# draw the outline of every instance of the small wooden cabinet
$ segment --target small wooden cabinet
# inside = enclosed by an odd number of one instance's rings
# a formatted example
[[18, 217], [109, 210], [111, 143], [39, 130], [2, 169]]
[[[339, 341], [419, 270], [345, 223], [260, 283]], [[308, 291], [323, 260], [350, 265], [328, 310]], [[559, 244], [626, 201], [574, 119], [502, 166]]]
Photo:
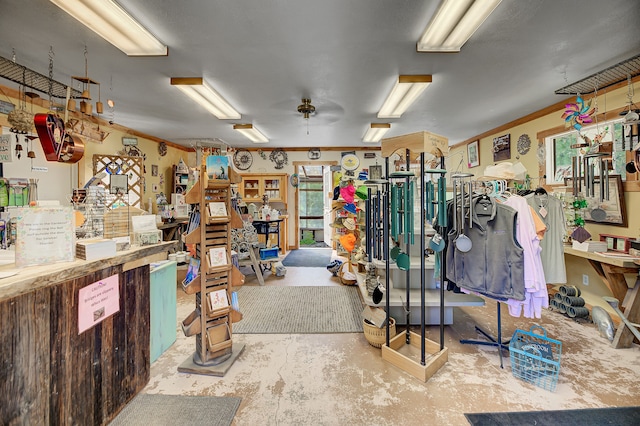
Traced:
[[276, 202], [287, 203], [287, 198], [288, 174], [241, 174], [242, 180], [238, 185], [238, 191], [243, 200], [247, 203], [256, 202], [262, 202], [264, 194], [268, 196], [270, 202]]

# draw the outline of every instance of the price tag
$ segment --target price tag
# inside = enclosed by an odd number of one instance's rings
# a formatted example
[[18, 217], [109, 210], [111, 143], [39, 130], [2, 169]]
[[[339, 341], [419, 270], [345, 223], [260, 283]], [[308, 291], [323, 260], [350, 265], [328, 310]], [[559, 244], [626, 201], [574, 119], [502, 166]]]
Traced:
[[544, 206], [541, 206], [539, 210], [539, 214], [544, 218], [547, 216], [548, 212]]

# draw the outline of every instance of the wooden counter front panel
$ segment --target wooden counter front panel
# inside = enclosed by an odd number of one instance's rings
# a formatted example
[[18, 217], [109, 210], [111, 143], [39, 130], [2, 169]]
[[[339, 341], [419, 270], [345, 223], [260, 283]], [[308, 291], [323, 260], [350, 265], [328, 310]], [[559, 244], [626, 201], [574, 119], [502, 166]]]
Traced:
[[[149, 303], [149, 266], [144, 266], [123, 273], [120, 265], [106, 268], [74, 280], [41, 289], [0, 302], [0, 358], [3, 362], [0, 372], [0, 424], [70, 424], [99, 425], [108, 423], [146, 384], [150, 378]], [[86, 286], [119, 272], [120, 311], [78, 336], [78, 290]]]

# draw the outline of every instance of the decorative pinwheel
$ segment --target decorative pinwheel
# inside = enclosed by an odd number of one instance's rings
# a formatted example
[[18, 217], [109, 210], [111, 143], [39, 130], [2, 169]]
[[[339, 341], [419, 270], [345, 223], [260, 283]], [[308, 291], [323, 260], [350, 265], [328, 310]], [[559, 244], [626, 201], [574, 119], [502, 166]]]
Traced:
[[583, 124], [592, 122], [591, 116], [596, 112], [595, 108], [591, 108], [591, 100], [585, 102], [579, 95], [576, 99], [576, 103], [568, 103], [564, 105], [566, 109], [562, 116], [567, 127], [572, 126], [577, 130], [581, 129]]

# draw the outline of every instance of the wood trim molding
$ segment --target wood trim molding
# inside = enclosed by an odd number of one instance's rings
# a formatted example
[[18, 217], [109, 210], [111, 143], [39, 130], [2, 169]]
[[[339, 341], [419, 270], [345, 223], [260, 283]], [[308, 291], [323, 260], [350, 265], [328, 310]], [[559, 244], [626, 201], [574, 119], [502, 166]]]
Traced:
[[[293, 216], [294, 226], [295, 244], [290, 245], [290, 249], [299, 249], [299, 236], [300, 232], [299, 217], [299, 192], [297, 188], [294, 188], [294, 218]], [[292, 164], [294, 168], [294, 173], [297, 173], [297, 166], [313, 165], [332, 166], [338, 165], [338, 161], [333, 160], [331, 161], [313, 160], [315, 161], [293, 161]]]
[[[502, 125], [450, 146], [451, 149], [461, 147], [477, 139], [482, 139], [497, 133], [501, 133], [512, 128], [556, 112], [563, 110], [566, 103], [575, 99], [575, 97], [568, 97], [563, 100], [539, 110], [510, 122]], [[606, 114], [598, 115], [598, 119], [604, 119], [611, 116], [612, 118], [626, 107], [623, 107], [618, 109], [606, 112]], [[604, 92], [609, 92], [624, 87], [628, 84], [626, 80], [608, 87]], [[586, 94], [581, 96], [586, 100], [593, 98], [595, 94]], [[640, 76], [632, 77], [632, 85], [640, 80]]]
[[295, 167], [299, 166], [314, 165], [322, 165], [322, 166], [326, 165], [331, 166], [338, 165], [338, 161], [321, 161], [315, 160], [313, 161], [293, 161], [292, 164]]
[[[193, 148], [180, 145], [167, 140], [143, 133], [115, 123], [111, 124], [109, 121], [99, 117], [93, 116], [85, 116], [78, 112], [69, 111], [68, 114], [69, 118], [73, 118], [90, 122], [99, 126], [119, 131], [128, 135], [135, 136], [153, 141], [158, 143], [163, 142], [168, 146], [187, 152], [195, 152]], [[6, 86], [0, 85], [0, 90], [8, 97], [16, 100], [20, 99], [20, 95], [18, 91]], [[33, 104], [45, 109], [49, 109], [49, 100], [42, 98], [33, 98]], [[0, 114], [0, 124], [8, 127], [8, 123], [5, 114]]]
[[[321, 147], [320, 150], [321, 152], [334, 151], [381, 151], [381, 147], [361, 147], [363, 146], [353, 147], [342, 146], [338, 147]], [[305, 147], [271, 147], [265, 149], [261, 148], [249, 147], [242, 148], [251, 151], [272, 151], [277, 149], [281, 149], [288, 152], [295, 152], [300, 151], [307, 152], [311, 148]], [[314, 164], [318, 164], [323, 160], [315, 160]]]

